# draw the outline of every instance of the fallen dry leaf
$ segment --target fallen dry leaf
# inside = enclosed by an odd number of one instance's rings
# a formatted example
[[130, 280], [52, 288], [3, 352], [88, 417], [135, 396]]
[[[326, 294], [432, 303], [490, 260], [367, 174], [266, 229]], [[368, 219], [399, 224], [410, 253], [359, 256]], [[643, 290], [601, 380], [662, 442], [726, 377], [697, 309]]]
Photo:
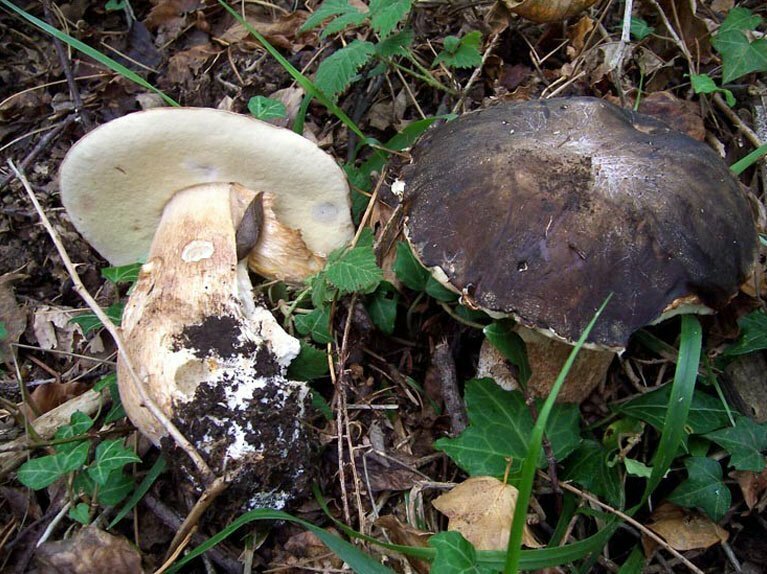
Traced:
[[88, 574], [138, 574], [142, 573], [140, 553], [124, 538], [112, 535], [95, 527], [89, 526], [81, 530], [71, 539], [43, 543], [36, 551], [35, 558], [40, 572], [47, 573]]
[[[272, 19], [263, 15], [256, 15], [246, 12], [246, 21], [269, 41], [274, 46], [294, 52], [300, 51], [305, 44], [295, 44], [300, 26], [305, 22], [308, 15], [305, 11], [298, 10], [276, 19]], [[257, 41], [251, 36], [249, 31], [237, 21], [219, 37], [221, 41], [228, 44], [236, 44], [242, 42], [257, 45]]]
[[54, 349], [65, 352], [73, 352], [75, 335], [82, 337], [82, 331], [79, 325], [70, 320], [76, 314], [73, 309], [61, 308], [43, 305], [35, 309], [33, 323], [33, 331], [40, 348], [47, 350]]
[[[48, 383], [40, 385], [34, 389], [30, 396], [30, 400], [34, 403], [34, 409], [22, 408], [29, 421], [37, 417], [50, 411], [71, 399], [82, 394], [89, 389], [89, 385], [73, 381], [65, 383]], [[32, 415], [36, 411], [39, 415]]]
[[703, 119], [700, 113], [700, 107], [698, 103], [680, 99], [670, 92], [666, 91], [658, 91], [648, 95], [641, 100], [639, 106], [639, 112], [653, 116], [659, 119], [675, 129], [682, 132], [699, 141], [704, 141], [706, 133]]
[[733, 473], [738, 482], [746, 504], [750, 511], [758, 504], [760, 498], [767, 490], [767, 468], [759, 473], [751, 471], [737, 471]]
[[[518, 489], [493, 477], [471, 477], [433, 501], [433, 506], [449, 518], [448, 530], [458, 531], [479, 550], [505, 550], [508, 544], [509, 534], [518, 494]], [[523, 544], [528, 547], [536, 548], [542, 546], [525, 525], [523, 536]]]
[[711, 57], [710, 32], [704, 20], [697, 16], [697, 0], [660, 0], [659, 3], [670, 22], [677, 28], [676, 32], [684, 42], [693, 58], [704, 63], [708, 62]]
[[10, 361], [12, 357], [12, 353], [11, 344], [16, 343], [26, 327], [26, 312], [17, 302], [13, 288], [13, 282], [24, 277], [24, 275], [16, 273], [10, 273], [0, 276], [0, 323], [6, 333], [0, 339], [0, 360], [6, 361]]
[[[375, 521], [375, 525], [381, 528], [386, 529], [390, 539], [395, 544], [417, 547], [428, 548], [428, 538], [433, 534], [418, 529], [408, 524], [404, 524], [396, 517], [392, 515], [387, 515], [379, 518]], [[421, 574], [428, 574], [430, 571], [430, 564], [425, 561], [412, 558], [408, 558], [409, 564]]]
[[[670, 503], [664, 503], [656, 509], [650, 517], [651, 523], [647, 524], [648, 528], [660, 536], [675, 550], [682, 551], [697, 549], [704, 549], [718, 543], [727, 541], [729, 533], [707, 517], [697, 512], [684, 509]], [[646, 555], [651, 554], [657, 543], [643, 535], [642, 541]]]
[[574, 25], [567, 27], [567, 34], [570, 40], [570, 44], [567, 48], [567, 53], [570, 58], [573, 59], [579, 55], [585, 46], [586, 38], [594, 28], [595, 24], [593, 20], [587, 16], [583, 16]]

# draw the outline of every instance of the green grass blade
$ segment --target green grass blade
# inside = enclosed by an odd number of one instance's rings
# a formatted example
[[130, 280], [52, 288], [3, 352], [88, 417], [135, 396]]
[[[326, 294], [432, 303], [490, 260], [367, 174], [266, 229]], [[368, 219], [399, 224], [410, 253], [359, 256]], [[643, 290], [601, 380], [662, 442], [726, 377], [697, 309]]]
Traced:
[[533, 429], [529, 443], [529, 450], [522, 467], [519, 489], [508, 545], [504, 570], [504, 574], [516, 574], [519, 570], [521, 554], [521, 545], [526, 518], [538, 461], [541, 453], [544, 430], [557, 396], [582, 346], [611, 297], [611, 294], [599, 308], [574, 347], [558, 376], [548, 397], [542, 407]]
[[[223, 7], [252, 35], [259, 41], [264, 48], [289, 74], [304, 90], [307, 94], [315, 98], [332, 113], [349, 129], [364, 141], [368, 139], [352, 119], [335, 103], [316, 87], [314, 83], [297, 69], [277, 50], [251, 25], [235, 10], [223, 0], [218, 0], [219, 4]], [[4, 2], [8, 0], [0, 0]]]
[[166, 461], [161, 455], [135, 490], [132, 495], [108, 526], [109, 529], [114, 528], [138, 503], [149, 490], [159, 476], [166, 468]]
[[93, 59], [129, 80], [160, 95], [168, 105], [177, 107], [181, 105], [172, 98], [145, 80], [130, 69], [88, 45], [72, 37], [34, 16], [7, 0], [0, 0], [1, 4], [33, 25]]
[[640, 504], [631, 510], [635, 510], [645, 502], [658, 485], [669, 468], [677, 453], [685, 434], [685, 427], [696, 383], [702, 347], [702, 330], [698, 319], [693, 315], [682, 315], [680, 346], [673, 385], [659, 445], [652, 462], [653, 469]]
[[747, 169], [761, 158], [767, 154], [767, 143], [765, 143], [731, 166], [730, 169], [735, 175], [740, 175]]

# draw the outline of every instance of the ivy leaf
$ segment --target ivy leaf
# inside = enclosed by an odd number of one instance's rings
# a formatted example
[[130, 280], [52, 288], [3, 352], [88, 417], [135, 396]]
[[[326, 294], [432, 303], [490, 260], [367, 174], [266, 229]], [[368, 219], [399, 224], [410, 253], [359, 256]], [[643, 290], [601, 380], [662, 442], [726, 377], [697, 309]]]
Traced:
[[630, 21], [630, 34], [636, 38], [637, 40], [641, 40], [652, 34], [656, 29], [652, 27], [644, 20], [645, 19], [632, 17]]
[[101, 442], [96, 448], [95, 459], [88, 469], [88, 475], [99, 485], [105, 485], [111, 472], [133, 462], [141, 462], [141, 459], [130, 449], [126, 448], [123, 444], [123, 439], [109, 439]]
[[324, 59], [319, 66], [315, 78], [315, 84], [328, 98], [335, 101], [340, 93], [344, 91], [354, 80], [359, 69], [368, 63], [375, 52], [375, 48], [372, 43], [360, 40], [354, 40], [353, 42]]
[[370, 0], [369, 6], [372, 29], [383, 38], [389, 36], [399, 22], [407, 16], [412, 8], [413, 0]]
[[617, 467], [608, 465], [609, 452], [599, 442], [592, 440], [585, 440], [564, 462], [565, 472], [563, 476], [564, 480], [573, 480], [587, 490], [603, 498], [609, 503], [618, 507], [622, 507], [623, 497], [623, 491]]
[[384, 333], [390, 335], [393, 333], [395, 325], [399, 295], [391, 284], [386, 282], [382, 282], [367, 305], [367, 309], [374, 324]]
[[472, 544], [468, 541], [457, 531], [444, 531], [430, 537], [428, 543], [436, 552], [431, 568], [432, 572], [443, 574], [489, 574], [496, 571], [480, 566], [477, 561], [477, 553]]
[[105, 506], [114, 506], [118, 504], [128, 496], [133, 491], [135, 484], [133, 478], [125, 473], [122, 469], [116, 469], [109, 474], [105, 481], [104, 485], [99, 487], [98, 492], [99, 501]]
[[108, 267], [101, 269], [101, 276], [115, 284], [124, 283], [133, 283], [137, 280], [142, 264], [140, 263], [127, 264], [129, 265]]
[[371, 292], [376, 289], [383, 277], [383, 271], [378, 267], [372, 246], [363, 244], [344, 252], [338, 256], [329, 258], [324, 272], [328, 281], [340, 290], [342, 294], [355, 292], [364, 293]]
[[457, 293], [449, 289], [432, 276], [430, 274], [425, 287], [425, 292], [434, 299], [444, 302], [453, 302], [457, 300], [459, 296]]
[[47, 487], [61, 477], [82, 467], [86, 462], [90, 446], [88, 442], [80, 441], [73, 450], [32, 459], [24, 463], [18, 470], [17, 477], [22, 484], [34, 490], [38, 490]]
[[88, 525], [90, 522], [90, 514], [89, 505], [84, 503], [78, 503], [75, 507], [71, 508], [68, 513], [69, 518], [84, 525]]
[[733, 94], [730, 90], [722, 88], [716, 85], [715, 81], [706, 74], [697, 75], [693, 74], [690, 77], [692, 87], [695, 93], [699, 94], [720, 93], [724, 94], [727, 103], [731, 108], [737, 103]]
[[723, 67], [722, 82], [726, 84], [749, 73], [767, 71], [767, 39], [763, 38], [750, 41], [745, 32], [754, 30], [761, 24], [762, 18], [745, 8], [738, 7], [731, 10], [712, 40], [712, 44], [722, 57]]
[[[70, 319], [70, 321], [78, 325], [82, 328], [85, 335], [86, 335], [102, 326], [101, 320], [94, 313], [84, 313]], [[120, 326], [123, 311], [125, 306], [125, 302], [120, 302], [110, 305], [105, 311], [107, 316], [116, 326]]]
[[760, 472], [765, 468], [765, 459], [763, 453], [767, 448], [767, 425], [756, 423], [748, 417], [738, 416], [734, 427], [728, 427], [705, 435], [706, 438], [714, 442], [731, 454], [730, 465], [737, 470]]
[[302, 335], [310, 335], [315, 342], [321, 344], [327, 344], [333, 340], [330, 331], [330, 310], [326, 307], [320, 307], [307, 314], [303, 314], [295, 316], [295, 325], [298, 332]]
[[421, 265], [414, 255], [408, 243], [404, 241], [400, 241], [396, 247], [396, 254], [393, 269], [398, 279], [407, 287], [415, 291], [424, 291], [430, 275], [429, 271]]
[[480, 52], [481, 38], [481, 33], [478, 31], [474, 31], [467, 34], [460, 39], [454, 36], [448, 36], [443, 39], [443, 49], [436, 57], [433, 64], [435, 66], [440, 63], [452, 68], [475, 68], [482, 64], [482, 56]]
[[329, 371], [328, 361], [327, 356], [324, 350], [319, 349], [308, 343], [300, 341], [301, 349], [299, 355], [290, 365], [288, 369], [288, 374], [291, 379], [306, 381], [323, 377], [327, 375]]
[[353, 12], [358, 12], [357, 9], [349, 4], [348, 0], [325, 0], [307, 19], [304, 24], [300, 27], [299, 32], [302, 33], [312, 29], [318, 26], [327, 19], [333, 16], [339, 16]]
[[272, 119], [285, 118], [287, 113], [285, 105], [281, 102], [274, 99], [258, 95], [250, 98], [247, 105], [249, 112], [256, 118], [265, 121]]
[[[470, 425], [458, 438], [439, 439], [435, 445], [449, 456], [462, 468], [472, 476], [486, 475], [502, 478], [511, 462], [512, 473], [520, 469], [522, 460], [527, 456], [529, 439], [533, 428], [532, 414], [519, 391], [505, 391], [491, 379], [474, 379], [467, 382], [465, 398]], [[562, 459], [578, 447], [580, 441], [578, 421], [579, 417], [577, 406], [563, 403], [555, 405], [546, 430], [555, 458]], [[541, 467], [546, 466], [543, 454], [538, 462]]]
[[712, 520], [717, 521], [721, 520], [730, 506], [731, 500], [731, 493], [722, 480], [722, 469], [718, 462], [704, 457], [690, 457], [684, 461], [688, 472], [688, 479], [681, 484], [668, 496], [668, 500], [684, 507], [692, 508], [697, 507], [702, 509]]
[[[644, 394], [616, 408], [616, 412], [647, 422], [657, 429], [662, 429], [664, 424], [671, 392], [671, 385], [665, 385], [658, 389]], [[729, 422], [728, 414], [720, 400], [697, 390], [694, 393], [686, 424], [694, 434], [701, 434], [708, 433], [726, 426]]]
[[728, 357], [732, 357], [767, 349], [767, 313], [760, 309], [741, 317], [738, 322], [741, 331], [739, 339], [722, 353], [722, 356]]

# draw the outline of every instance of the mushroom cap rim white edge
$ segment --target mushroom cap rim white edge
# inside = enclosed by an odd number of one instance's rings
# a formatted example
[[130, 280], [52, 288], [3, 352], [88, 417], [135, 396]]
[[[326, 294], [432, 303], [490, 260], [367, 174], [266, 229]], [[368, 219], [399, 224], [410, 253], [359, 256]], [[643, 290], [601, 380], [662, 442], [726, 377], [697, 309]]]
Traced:
[[145, 259], [166, 201], [180, 189], [203, 183], [237, 183], [254, 191], [268, 191], [276, 194], [276, 214], [284, 224], [300, 230], [308, 248], [322, 256], [350, 241], [354, 231], [350, 211], [350, 193], [345, 174], [332, 157], [310, 141], [291, 131], [241, 114], [210, 108], [156, 108], [126, 115], [101, 125], [75, 143], [62, 162], [59, 175], [61, 199], [75, 226], [87, 241], [113, 265], [122, 265]]

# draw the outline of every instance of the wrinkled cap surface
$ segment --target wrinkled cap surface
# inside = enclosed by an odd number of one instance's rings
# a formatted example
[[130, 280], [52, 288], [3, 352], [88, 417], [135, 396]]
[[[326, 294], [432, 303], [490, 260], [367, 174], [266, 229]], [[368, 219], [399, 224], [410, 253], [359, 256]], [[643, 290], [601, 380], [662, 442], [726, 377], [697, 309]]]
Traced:
[[293, 132], [243, 115], [208, 108], [159, 108], [127, 115], [102, 125], [85, 136], [70, 149], [61, 166], [60, 183], [62, 202], [77, 229], [101, 255], [114, 265], [133, 263], [146, 257], [164, 206], [174, 193], [187, 187], [204, 183], [234, 182], [254, 191], [269, 191], [276, 195], [274, 210], [281, 222], [302, 232], [303, 239], [311, 250], [323, 256], [348, 242], [353, 234], [348, 185], [344, 173], [331, 157], [313, 143]]
[[715, 310], [729, 301], [750, 271], [756, 252], [756, 231], [746, 197], [724, 163], [711, 149], [650, 117], [625, 110], [596, 98], [571, 98], [504, 104], [456, 119], [427, 133], [412, 149], [412, 163], [403, 169], [406, 233], [415, 253], [426, 267], [442, 269], [444, 281], [488, 311], [513, 315], [525, 325], [551, 333], [566, 341], [576, 341], [608, 294], [614, 296], [587, 340], [594, 347], [624, 348], [632, 332], [658, 319], [672, 303], [688, 296]]

